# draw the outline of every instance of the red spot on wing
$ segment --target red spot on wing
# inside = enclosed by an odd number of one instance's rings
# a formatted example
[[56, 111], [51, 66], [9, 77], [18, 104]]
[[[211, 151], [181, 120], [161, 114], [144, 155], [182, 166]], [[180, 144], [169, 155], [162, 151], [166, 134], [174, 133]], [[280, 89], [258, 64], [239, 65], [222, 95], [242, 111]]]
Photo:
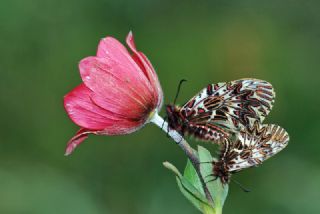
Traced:
[[195, 99], [194, 99], [188, 103], [187, 106], [187, 107], [192, 108], [193, 107], [195, 103]]
[[218, 90], [219, 88], [218, 84], [214, 84], [214, 90]]
[[201, 108], [198, 108], [198, 113], [201, 113], [199, 114], [204, 113], [205, 113], [205, 109]]

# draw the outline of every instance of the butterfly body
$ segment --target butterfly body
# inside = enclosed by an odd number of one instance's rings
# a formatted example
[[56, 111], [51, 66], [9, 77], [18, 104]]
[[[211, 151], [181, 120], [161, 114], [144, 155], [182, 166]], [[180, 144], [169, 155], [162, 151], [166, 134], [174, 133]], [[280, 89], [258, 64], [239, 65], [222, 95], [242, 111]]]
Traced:
[[201, 140], [220, 143], [225, 139], [242, 129], [251, 128], [254, 122], [257, 121], [262, 122], [271, 109], [274, 101], [274, 92], [271, 84], [263, 80], [249, 79], [242, 79], [224, 83], [210, 84], [191, 99], [186, 104], [180, 107], [168, 104], [166, 109], [168, 118], [169, 127], [176, 130], [183, 135], [192, 135]]
[[185, 111], [181, 111], [181, 107], [179, 107], [171, 105], [167, 105], [167, 111], [169, 127], [177, 131], [183, 136], [187, 135], [191, 135], [201, 140], [206, 141], [218, 141], [228, 136], [228, 133], [221, 128], [217, 126], [212, 125], [208, 125], [204, 123], [197, 123], [189, 119], [194, 115], [192, 114], [186, 114], [186, 112]]

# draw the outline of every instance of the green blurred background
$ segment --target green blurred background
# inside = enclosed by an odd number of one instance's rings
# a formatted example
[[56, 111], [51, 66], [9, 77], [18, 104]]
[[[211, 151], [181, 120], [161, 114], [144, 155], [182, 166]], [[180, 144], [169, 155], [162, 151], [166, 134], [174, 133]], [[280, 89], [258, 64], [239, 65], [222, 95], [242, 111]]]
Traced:
[[[320, 2], [315, 0], [305, 1], [292, 0], [280, 1], [275, 0], [265, 1], [244, 0], [240, 1], [176, 1], [162, 0], [144, 1], [116, 0], [112, 1], [56, 0], [1, 0], [0, 15], [0, 105], [0, 213], [8, 214], [66, 214], [75, 213], [79, 214], [126, 213], [136, 214], [151, 213], [156, 214], [199, 213], [179, 192], [173, 175], [162, 166], [163, 160], [171, 161], [181, 169], [184, 167], [186, 158], [181, 150], [154, 125], [149, 125], [134, 134], [116, 137], [92, 136], [69, 157], [63, 156], [66, 143], [78, 129], [68, 118], [63, 108], [62, 99], [65, 94], [81, 82], [76, 64], [84, 57], [95, 54], [99, 39], [109, 34], [123, 42], [129, 30], [133, 30], [137, 46], [149, 57], [157, 71], [165, 94], [165, 103], [172, 102], [178, 82], [183, 78], [189, 80], [183, 87], [179, 100], [181, 105], [207, 84], [247, 77], [265, 79], [273, 84], [277, 94], [276, 103], [266, 122], [279, 124], [287, 129], [291, 138], [289, 145], [284, 151], [267, 161], [261, 167], [243, 171], [233, 177], [251, 189], [252, 193], [244, 193], [238, 186], [231, 184], [230, 193], [224, 208], [224, 213], [298, 214], [305, 213], [320, 213], [319, 200], [320, 196], [319, 137], [320, 127], [318, 110], [320, 103], [319, 97], [320, 63], [319, 57], [320, 43]], [[198, 142], [189, 142], [194, 146]], [[209, 149], [210, 144], [203, 144]]]

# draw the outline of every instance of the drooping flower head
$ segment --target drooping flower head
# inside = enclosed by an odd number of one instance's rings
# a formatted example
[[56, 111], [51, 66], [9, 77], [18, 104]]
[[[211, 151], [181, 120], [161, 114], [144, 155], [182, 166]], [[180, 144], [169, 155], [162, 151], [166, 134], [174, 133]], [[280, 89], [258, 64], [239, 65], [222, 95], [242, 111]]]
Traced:
[[163, 93], [156, 73], [150, 62], [144, 54], [136, 49], [131, 31], [127, 37], [126, 42], [132, 52], [132, 54], [117, 40], [111, 37], [107, 37], [102, 39], [99, 44], [96, 56], [87, 57], [80, 61], [79, 66], [80, 74], [83, 82], [64, 97], [64, 107], [72, 121], [82, 128], [74, 136], [68, 143], [65, 155], [68, 155], [82, 142], [88, 137], [88, 134], [105, 135], [121, 135], [131, 133], [137, 130], [147, 123], [154, 112], [161, 108], [163, 97]]

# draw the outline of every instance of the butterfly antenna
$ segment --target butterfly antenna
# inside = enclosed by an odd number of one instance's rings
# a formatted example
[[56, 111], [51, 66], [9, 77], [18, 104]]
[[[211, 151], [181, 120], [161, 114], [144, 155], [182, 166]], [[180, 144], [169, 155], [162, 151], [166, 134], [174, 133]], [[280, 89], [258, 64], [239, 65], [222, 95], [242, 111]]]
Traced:
[[233, 179], [231, 179], [232, 182], [236, 184], [245, 192], [250, 192], [252, 191], [246, 188], [241, 184], [237, 181]]
[[179, 94], [182, 83], [188, 81], [184, 79], [183, 79], [181, 80], [180, 80], [177, 90], [177, 91], [174, 101], [174, 105], [175, 105]]

